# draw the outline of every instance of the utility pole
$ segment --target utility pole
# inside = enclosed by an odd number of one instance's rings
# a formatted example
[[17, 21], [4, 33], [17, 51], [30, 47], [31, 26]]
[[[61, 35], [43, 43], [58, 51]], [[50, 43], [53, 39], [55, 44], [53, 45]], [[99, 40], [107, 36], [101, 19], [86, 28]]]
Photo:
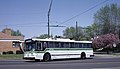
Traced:
[[77, 20], [76, 23], [76, 40], [78, 40], [78, 29]]
[[48, 38], [50, 38], [50, 18], [49, 20], [50, 16], [50, 13], [53, 0], [51, 0], [51, 1], [48, 12]]

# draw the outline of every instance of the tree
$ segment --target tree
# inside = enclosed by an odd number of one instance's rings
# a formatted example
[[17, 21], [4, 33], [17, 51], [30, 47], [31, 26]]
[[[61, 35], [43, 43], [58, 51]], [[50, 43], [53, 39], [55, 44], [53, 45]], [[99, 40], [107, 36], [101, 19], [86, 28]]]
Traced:
[[98, 24], [99, 25], [99, 29], [98, 27], [99, 31], [100, 34], [99, 35], [107, 34], [111, 33], [116, 34], [120, 34], [120, 7], [117, 6], [117, 4], [113, 4], [109, 5], [105, 5], [107, 6], [101, 8], [101, 9], [97, 11], [98, 12], [94, 14], [94, 23]]
[[94, 23], [90, 26], [87, 26], [86, 30], [85, 31], [86, 35], [85, 36], [87, 40], [91, 40], [91, 38], [93, 38], [99, 34], [99, 31], [98, 28], [100, 26]]
[[38, 37], [36, 38], [40, 38], [43, 39], [48, 38], [48, 34], [43, 34]]
[[63, 35], [67, 38], [75, 38], [75, 28], [73, 27], [68, 27], [63, 31]]
[[23, 34], [18, 30], [16, 31], [12, 30], [11, 33], [12, 31], [11, 35], [14, 36], [23, 36]]
[[[43, 34], [38, 37], [35, 38], [38, 38], [43, 39], [48, 38], [48, 34]], [[49, 37], [54, 37], [52, 35]]]
[[[63, 32], [63, 36], [67, 37], [65, 38], [70, 38], [76, 40], [82, 40], [83, 38], [82, 39], [83, 35], [83, 32], [81, 28], [82, 27], [77, 27], [77, 31], [75, 27], [67, 27]], [[76, 32], [77, 32], [77, 33], [76, 34]]]

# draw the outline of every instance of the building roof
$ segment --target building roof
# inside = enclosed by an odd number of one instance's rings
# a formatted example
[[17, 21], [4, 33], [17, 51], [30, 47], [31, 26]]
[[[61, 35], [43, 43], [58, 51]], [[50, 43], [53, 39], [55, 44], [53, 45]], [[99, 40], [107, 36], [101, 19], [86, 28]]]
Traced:
[[24, 41], [24, 37], [22, 36], [13, 36], [6, 34], [2, 32], [0, 32], [0, 40], [17, 40]]

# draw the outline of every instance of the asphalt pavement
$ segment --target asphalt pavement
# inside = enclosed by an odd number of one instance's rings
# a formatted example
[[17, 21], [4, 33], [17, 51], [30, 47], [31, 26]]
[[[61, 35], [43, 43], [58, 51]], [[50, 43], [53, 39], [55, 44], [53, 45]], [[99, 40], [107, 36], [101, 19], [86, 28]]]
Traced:
[[38, 62], [33, 61], [19, 60], [0, 60], [0, 69], [120, 69], [120, 57], [116, 56], [102, 56], [96, 55], [94, 58], [84, 59], [85, 60], [81, 59], [76, 59], [60, 60], [54, 60], [47, 62], [42, 62], [44, 61]]

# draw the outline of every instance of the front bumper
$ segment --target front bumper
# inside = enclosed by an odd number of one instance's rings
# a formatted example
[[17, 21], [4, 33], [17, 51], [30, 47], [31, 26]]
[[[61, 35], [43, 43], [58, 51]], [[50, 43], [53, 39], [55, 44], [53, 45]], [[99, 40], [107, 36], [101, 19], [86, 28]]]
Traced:
[[90, 55], [90, 57], [94, 57], [94, 55]]
[[35, 57], [23, 57], [23, 59], [28, 60], [35, 60]]

